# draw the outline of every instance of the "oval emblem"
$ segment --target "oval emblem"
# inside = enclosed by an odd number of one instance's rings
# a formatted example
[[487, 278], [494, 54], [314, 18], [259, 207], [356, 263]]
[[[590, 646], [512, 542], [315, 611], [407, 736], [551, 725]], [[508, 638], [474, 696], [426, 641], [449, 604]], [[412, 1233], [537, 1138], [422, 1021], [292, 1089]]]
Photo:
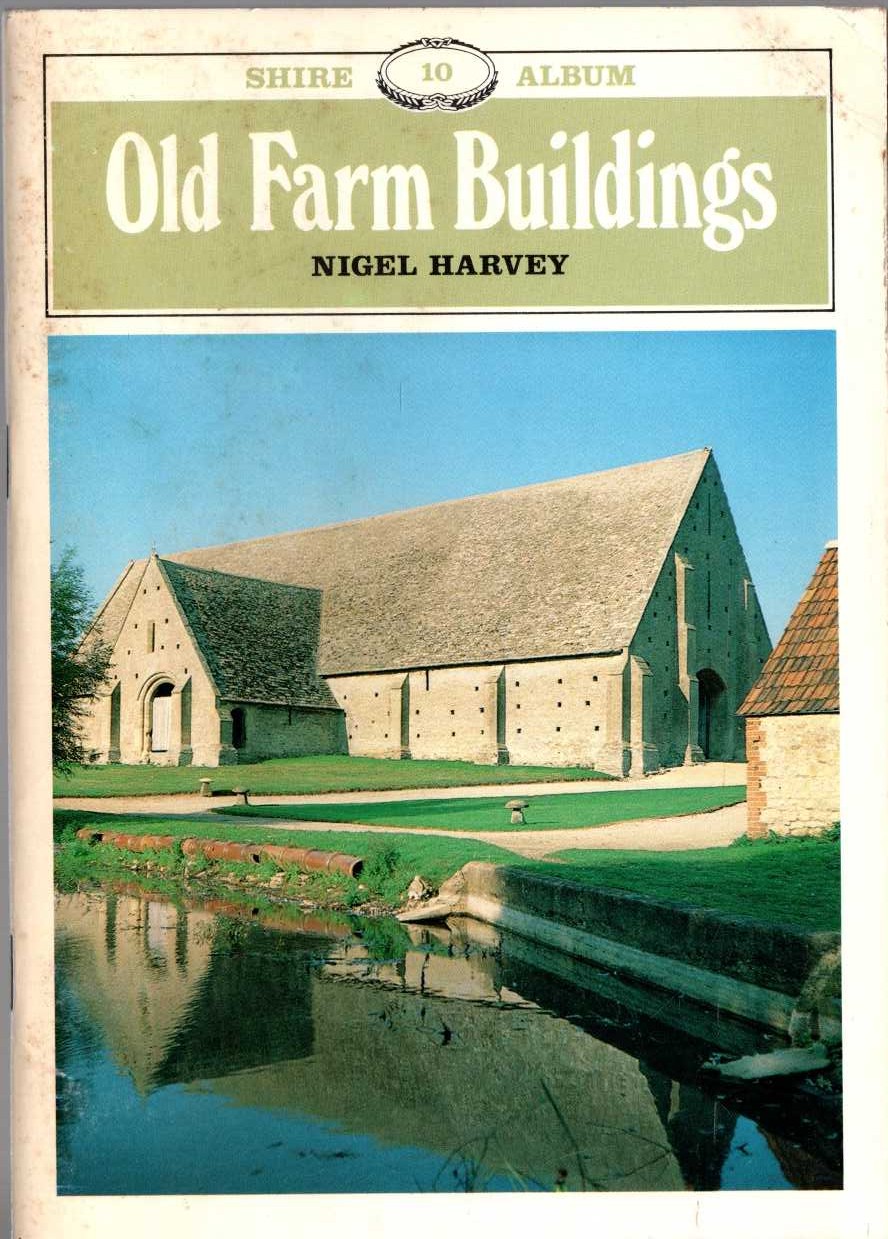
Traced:
[[497, 84], [497, 68], [488, 55], [472, 45], [451, 38], [425, 38], [398, 47], [387, 56], [380, 67], [377, 77], [379, 90], [392, 102], [405, 109], [456, 111], [476, 106], [488, 98]]

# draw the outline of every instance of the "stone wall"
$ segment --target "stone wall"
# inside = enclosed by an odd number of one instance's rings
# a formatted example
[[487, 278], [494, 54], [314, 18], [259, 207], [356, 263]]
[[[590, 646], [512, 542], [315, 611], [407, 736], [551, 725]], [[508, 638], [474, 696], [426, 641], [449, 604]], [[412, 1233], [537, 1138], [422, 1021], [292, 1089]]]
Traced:
[[249, 762], [271, 757], [312, 755], [342, 753], [347, 751], [343, 716], [339, 711], [332, 709], [306, 708], [259, 704], [248, 704], [238, 707], [236, 703], [221, 708], [223, 735], [229, 736], [231, 708], [241, 708], [244, 714], [246, 744], [236, 754], [238, 762]]
[[[97, 700], [83, 724], [85, 748], [92, 761], [173, 765], [227, 765], [274, 756], [294, 756], [347, 752], [344, 719], [339, 710], [218, 701], [215, 688], [157, 559], [149, 559], [113, 650], [107, 692]], [[152, 749], [152, 701], [157, 690], [170, 693], [170, 738], [163, 752]], [[235, 749], [231, 710], [243, 709], [246, 726], [246, 745]]]
[[347, 750], [352, 755], [396, 758], [401, 755], [401, 714], [402, 686], [405, 681], [405, 672], [368, 675], [330, 677], [327, 683], [337, 703], [344, 712]]
[[609, 769], [610, 764], [605, 751], [622, 727], [622, 659], [618, 656], [545, 661], [510, 665], [505, 668], [506, 724], [506, 742], [512, 762], [551, 765], [577, 764]]
[[[717, 467], [711, 458], [702, 474], [650, 598], [630, 650], [645, 660], [651, 674], [644, 687], [651, 697], [651, 741], [657, 748], [661, 766], [675, 766], [688, 759], [742, 760], [744, 755], [743, 723], [735, 713], [763, 667], [771, 645]], [[725, 686], [713, 703], [709, 753], [701, 752], [699, 672], [712, 671]]]
[[354, 755], [473, 761], [483, 763], [497, 763], [497, 682], [501, 667], [459, 667], [327, 678], [337, 703], [346, 711], [348, 751]]
[[411, 672], [409, 678], [409, 744], [411, 756], [415, 758], [464, 760], [495, 765], [498, 759], [497, 730], [497, 683], [502, 667], [460, 667]]
[[413, 758], [471, 761], [494, 764], [508, 756], [509, 762], [551, 765], [582, 764], [617, 773], [623, 722], [623, 675], [626, 659], [618, 655], [469, 667], [452, 667], [374, 675], [328, 677], [328, 684], [347, 718], [348, 751], [355, 755], [401, 757], [406, 749]]
[[748, 793], [747, 806], [748, 820], [747, 835], [761, 838], [771, 831], [782, 834], [803, 834], [827, 829], [839, 820], [839, 714], [773, 716], [747, 719]]
[[[114, 647], [107, 693], [96, 702], [83, 727], [85, 747], [95, 760], [135, 763], [216, 765], [220, 756], [220, 728], [214, 688], [156, 560], [149, 560], [131, 607]], [[158, 687], [172, 684], [170, 741], [165, 752], [150, 752], [151, 700]], [[119, 684], [119, 728], [113, 721], [118, 708], [114, 701], [114, 688]]]
[[[613, 572], [628, 581], [634, 597], [649, 599], [628, 650], [556, 659], [547, 658], [544, 634], [539, 659], [491, 664], [328, 676], [326, 680], [345, 719], [304, 717], [296, 729], [287, 707], [247, 706], [247, 743], [240, 757], [337, 752], [392, 758], [407, 757], [494, 763], [589, 766], [614, 775], [637, 775], [689, 760], [738, 760], [744, 756], [744, 732], [735, 712], [763, 666], [770, 644], [717, 468], [710, 457], [703, 470], [656, 581], [650, 581], [651, 564], [642, 569], [638, 556], [613, 563]], [[89, 724], [88, 746], [101, 761], [214, 764], [237, 762], [230, 711], [233, 701], [219, 710], [215, 692], [156, 559], [150, 559], [113, 653], [119, 695], [99, 701]], [[171, 737], [165, 753], [150, 752], [151, 695], [161, 684], [173, 686]], [[590, 597], [584, 603], [595, 620], [608, 598]], [[561, 614], [553, 597], [551, 617]]]

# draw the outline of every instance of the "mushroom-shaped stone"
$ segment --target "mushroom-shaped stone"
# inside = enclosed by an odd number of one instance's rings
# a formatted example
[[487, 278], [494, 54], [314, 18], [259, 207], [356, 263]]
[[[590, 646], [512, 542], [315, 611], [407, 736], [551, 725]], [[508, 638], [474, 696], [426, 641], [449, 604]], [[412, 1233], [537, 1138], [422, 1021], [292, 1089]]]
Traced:
[[528, 807], [529, 802], [518, 799], [509, 800], [505, 805], [506, 809], [511, 810], [511, 824], [525, 824], [524, 810]]

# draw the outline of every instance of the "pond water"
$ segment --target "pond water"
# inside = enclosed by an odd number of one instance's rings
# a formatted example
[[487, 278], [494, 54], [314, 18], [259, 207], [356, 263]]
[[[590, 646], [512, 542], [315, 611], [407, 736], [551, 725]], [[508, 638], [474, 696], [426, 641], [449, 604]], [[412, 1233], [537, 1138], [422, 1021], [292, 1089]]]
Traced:
[[391, 919], [356, 919], [237, 901], [163, 897], [123, 885], [56, 895], [57, 1186], [61, 1194], [143, 1194], [581, 1190], [791, 1189], [842, 1186], [838, 1100], [815, 1088], [770, 1087], [745, 1095], [718, 1095], [698, 1069], [714, 1050], [730, 1056], [773, 1045], [760, 1032], [657, 992], [628, 987], [613, 976], [467, 920], [447, 927], [405, 927]]

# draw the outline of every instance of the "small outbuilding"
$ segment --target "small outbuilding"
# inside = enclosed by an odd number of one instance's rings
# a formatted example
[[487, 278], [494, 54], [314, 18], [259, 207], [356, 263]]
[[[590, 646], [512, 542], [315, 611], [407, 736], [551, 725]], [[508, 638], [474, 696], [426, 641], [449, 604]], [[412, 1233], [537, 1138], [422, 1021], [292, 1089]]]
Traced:
[[808, 588], [798, 604], [785, 631], [738, 712], [745, 718], [748, 771], [748, 837], [762, 837], [773, 831], [782, 834], [810, 833], [827, 829], [839, 821], [839, 679], [838, 656], [838, 548], [835, 542], [828, 543]]
[[134, 571], [131, 564], [95, 620], [93, 628], [112, 648], [112, 679], [107, 693], [96, 702], [87, 721], [84, 740], [97, 761], [170, 765], [225, 765], [267, 756], [324, 754], [345, 751], [344, 718], [325, 681], [317, 674], [315, 662], [322, 600], [318, 590], [197, 568], [152, 556]]

